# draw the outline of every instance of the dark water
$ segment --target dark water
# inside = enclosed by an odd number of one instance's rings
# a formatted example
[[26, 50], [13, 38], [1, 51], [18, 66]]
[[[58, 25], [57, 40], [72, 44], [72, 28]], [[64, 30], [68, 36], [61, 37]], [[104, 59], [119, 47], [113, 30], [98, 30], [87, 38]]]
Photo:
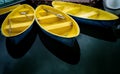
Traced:
[[[94, 32], [91, 31], [91, 29], [84, 29], [84, 27], [81, 27], [81, 33], [77, 38], [78, 44], [80, 47], [80, 61], [76, 64], [73, 65], [66, 62], [57, 57], [46, 48], [41, 41], [37, 33], [35, 40], [28, 51], [23, 57], [16, 59], [12, 58], [8, 53], [7, 49], [6, 48], [6, 38], [0, 34], [0, 74], [89, 74], [87, 73], [94, 74], [106, 74], [106, 73], [110, 74], [114, 74], [117, 72], [119, 72], [120, 68], [120, 39], [113, 36], [115, 35], [110, 31], [111, 33], [109, 34], [105, 32], [104, 33], [105, 36], [103, 36], [99, 38], [99, 33], [97, 33], [97, 36], [94, 36]], [[106, 41], [106, 37], [107, 35], [108, 39]], [[115, 41], [114, 39], [115, 37]], [[100, 34], [101, 36], [101, 33]]]

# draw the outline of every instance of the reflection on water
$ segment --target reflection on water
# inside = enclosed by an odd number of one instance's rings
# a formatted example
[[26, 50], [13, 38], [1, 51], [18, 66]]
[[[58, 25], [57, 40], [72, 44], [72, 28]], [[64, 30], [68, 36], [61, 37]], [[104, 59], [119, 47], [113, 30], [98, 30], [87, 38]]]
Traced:
[[109, 28], [105, 28], [92, 25], [88, 25], [80, 24], [79, 25], [81, 29], [81, 33], [91, 36], [95, 38], [101, 39], [107, 41], [114, 42], [118, 39], [117, 38], [112, 28], [111, 29]]
[[74, 45], [68, 46], [54, 39], [43, 33], [39, 27], [38, 26], [38, 30], [39, 36], [42, 42], [48, 50], [52, 53], [57, 57], [62, 60], [70, 64], [75, 64], [79, 63], [80, 59], [80, 48], [78, 43], [76, 39], [74, 39], [73, 44]]
[[10, 38], [6, 38], [6, 47], [9, 54], [11, 56], [14, 58], [20, 58], [24, 56], [31, 47], [36, 37], [37, 33], [35, 27], [34, 29], [34, 25], [31, 31], [30, 31], [26, 37], [25, 37], [18, 43], [17, 44], [13, 42]]

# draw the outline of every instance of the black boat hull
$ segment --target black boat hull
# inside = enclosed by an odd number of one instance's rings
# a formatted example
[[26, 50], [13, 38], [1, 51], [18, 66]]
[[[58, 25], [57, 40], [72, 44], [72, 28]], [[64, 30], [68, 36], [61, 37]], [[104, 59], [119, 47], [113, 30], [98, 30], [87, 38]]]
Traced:
[[[119, 19], [113, 20], [95, 20], [82, 18], [70, 15], [77, 23], [86, 25], [90, 25], [99, 27], [112, 29], [113, 27], [118, 25]], [[80, 26], [80, 25], [79, 24], [79, 26]]]

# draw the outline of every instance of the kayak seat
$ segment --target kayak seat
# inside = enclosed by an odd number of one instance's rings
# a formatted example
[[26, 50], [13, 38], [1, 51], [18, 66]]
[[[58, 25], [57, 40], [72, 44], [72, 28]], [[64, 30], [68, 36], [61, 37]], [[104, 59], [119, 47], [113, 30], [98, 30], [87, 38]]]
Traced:
[[42, 16], [46, 16], [47, 15], [46, 11], [42, 10], [41, 10], [38, 15], [39, 17], [39, 15]]
[[86, 13], [79, 16], [79, 17], [88, 18], [93, 18], [98, 16], [98, 12], [94, 11], [92, 11], [87, 13]]
[[25, 9], [20, 9], [19, 12], [21, 15], [21, 12], [24, 12], [28, 13], [29, 11], [29, 9], [27, 9], [23, 8]]
[[50, 23], [52, 23], [59, 20], [61, 18], [59, 18], [55, 15], [52, 14], [47, 16], [41, 17], [40, 18], [39, 16], [38, 21], [40, 21], [41, 24], [47, 23], [45, 24]]
[[45, 28], [45, 29], [49, 31], [54, 33], [61, 34], [65, 32], [66, 32], [71, 29], [72, 25], [72, 24], [69, 20], [68, 22], [64, 22], [51, 25], [43, 27]]
[[62, 6], [55, 6], [55, 8], [62, 10], [64, 10], [64, 7]]
[[80, 12], [81, 8], [80, 7], [72, 8], [68, 7], [70, 8], [64, 10], [65, 13], [72, 14], [76, 14]]
[[[15, 24], [13, 24], [12, 21], [10, 25], [9, 23], [5, 28], [8, 32], [10, 28], [11, 28], [13, 33], [18, 33], [22, 31], [28, 27], [30, 25], [25, 25], [30, 23], [28, 22], [21, 23]], [[11, 24], [11, 27], [10, 26]]]
[[23, 15], [13, 16], [9, 18], [12, 22], [21, 22], [30, 21], [34, 18], [34, 14], [26, 14], [28, 15]]

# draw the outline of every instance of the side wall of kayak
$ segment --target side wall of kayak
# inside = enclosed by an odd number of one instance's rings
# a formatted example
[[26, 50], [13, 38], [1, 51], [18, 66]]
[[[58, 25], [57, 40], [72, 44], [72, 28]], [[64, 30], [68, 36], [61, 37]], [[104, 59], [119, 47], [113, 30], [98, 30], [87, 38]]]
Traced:
[[82, 18], [77, 17], [69, 15], [79, 24], [90, 25], [92, 25], [104, 28], [113, 28], [113, 27], [118, 25], [118, 20], [93, 20]]

